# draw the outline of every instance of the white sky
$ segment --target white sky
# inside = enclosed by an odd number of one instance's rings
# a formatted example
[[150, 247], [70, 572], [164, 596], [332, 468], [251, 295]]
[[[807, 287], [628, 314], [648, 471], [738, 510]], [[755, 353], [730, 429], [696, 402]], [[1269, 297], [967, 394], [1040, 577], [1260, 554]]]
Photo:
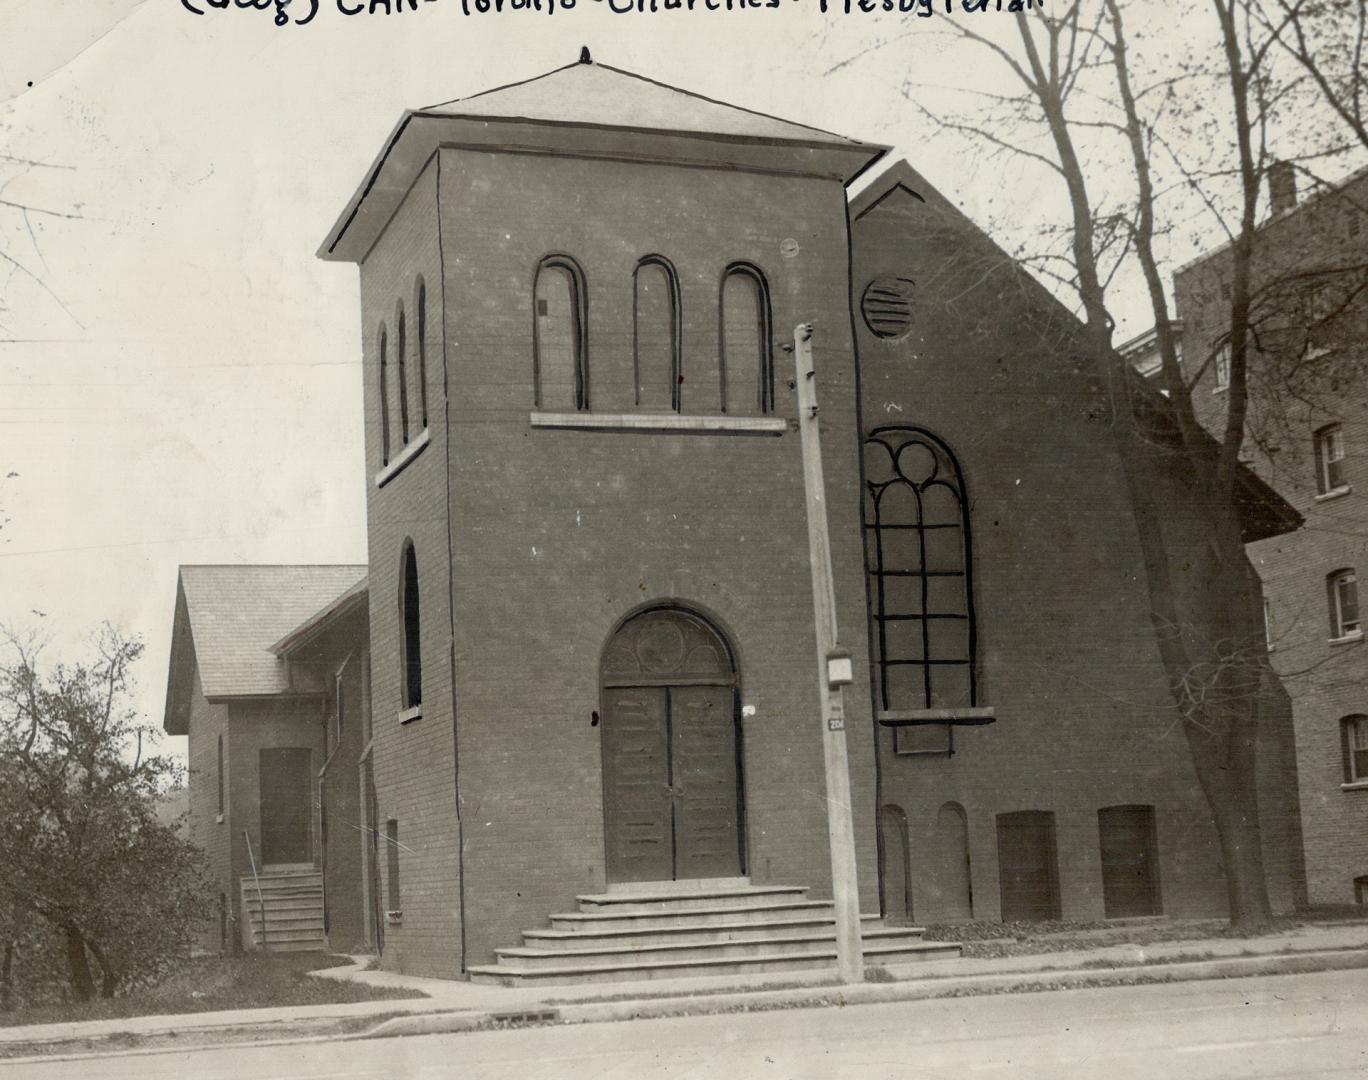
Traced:
[[[87, 629], [106, 619], [146, 638], [139, 705], [160, 721], [177, 564], [199, 562], [364, 562], [365, 543], [356, 269], [317, 260], [313, 253], [402, 110], [465, 95], [570, 63], [586, 43], [598, 60], [737, 104], [895, 147], [979, 221], [1058, 204], [1053, 181], [1000, 162], [992, 172], [938, 141], [899, 91], [905, 83], [993, 86], [991, 67], [935, 32], [941, 18], [820, 14], [816, 0], [784, 0], [780, 10], [613, 15], [597, 0], [551, 16], [530, 11], [463, 17], [458, 0], [433, 0], [403, 14], [343, 18], [328, 0], [311, 26], [276, 29], [268, 13], [228, 8], [193, 17], [175, 0], [81, 0], [80, 5], [0, 0], [0, 153], [61, 167], [30, 168], [0, 159], [0, 197], [82, 215], [78, 220], [0, 211], [0, 249], [24, 266], [0, 265], [0, 474], [18, 472], [0, 487], [0, 505], [12, 520], [0, 533], [0, 621], [50, 630], [56, 651], [70, 653]], [[881, 35], [903, 38], [828, 74]], [[1005, 37], [1012, 31], [1007, 16], [978, 16], [978, 26]], [[924, 91], [941, 102], [965, 100], [944, 92]]]

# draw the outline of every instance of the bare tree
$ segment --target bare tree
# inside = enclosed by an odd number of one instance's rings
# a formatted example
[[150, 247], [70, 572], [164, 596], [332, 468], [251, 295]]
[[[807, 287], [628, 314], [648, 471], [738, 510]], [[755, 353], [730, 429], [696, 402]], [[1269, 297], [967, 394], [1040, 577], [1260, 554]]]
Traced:
[[[1116, 402], [1113, 430], [1135, 512], [1157, 647], [1201, 786], [1212, 811], [1223, 857], [1232, 924], [1254, 928], [1271, 919], [1259, 826], [1257, 751], [1261, 712], [1276, 677], [1267, 660], [1261, 585], [1243, 547], [1248, 478], [1241, 460], [1248, 426], [1254, 295], [1252, 268], [1263, 183], [1270, 164], [1269, 135], [1292, 84], [1279, 79], [1270, 58], [1277, 36], [1233, 0], [1207, 0], [1207, 49], [1179, 59], [1143, 56], [1144, 34], [1132, 35], [1133, 6], [1125, 0], [1073, 0], [1015, 16], [1015, 35], [1004, 41], [983, 32], [971, 21], [957, 21], [953, 31], [1005, 65], [1025, 93], [996, 99], [989, 118], [933, 116], [938, 125], [980, 145], [1046, 166], [1067, 192], [1067, 217], [1048, 229], [1047, 236], [1067, 238], [1067, 249], [1042, 251], [1055, 281], [1072, 289], [1081, 321], [1072, 345], [1089, 359]], [[1167, 237], [1167, 216], [1180, 203], [1216, 222], [1228, 247], [1228, 331], [1220, 344], [1229, 354], [1229, 390], [1218, 423], [1194, 409], [1192, 387], [1214, 357], [1202, 357], [1195, 376], [1182, 365], [1160, 250]], [[1139, 381], [1113, 345], [1116, 281], [1128, 274], [1144, 283], [1155, 326], [1167, 401]], [[1165, 513], [1161, 472], [1182, 471], [1199, 511], [1185, 515]]]

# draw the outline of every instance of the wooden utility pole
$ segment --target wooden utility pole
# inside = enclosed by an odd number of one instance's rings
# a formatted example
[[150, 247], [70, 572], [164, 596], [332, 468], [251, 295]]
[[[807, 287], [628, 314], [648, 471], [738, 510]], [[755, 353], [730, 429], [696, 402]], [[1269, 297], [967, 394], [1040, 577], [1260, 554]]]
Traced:
[[837, 961], [840, 978], [847, 983], [863, 982], [864, 977], [854, 833], [842, 689], [852, 681], [852, 660], [838, 647], [835, 596], [819, 430], [815, 370], [812, 355], [812, 324], [799, 324], [794, 331], [797, 395], [813, 593], [827, 801], [827, 815], [836, 924]]

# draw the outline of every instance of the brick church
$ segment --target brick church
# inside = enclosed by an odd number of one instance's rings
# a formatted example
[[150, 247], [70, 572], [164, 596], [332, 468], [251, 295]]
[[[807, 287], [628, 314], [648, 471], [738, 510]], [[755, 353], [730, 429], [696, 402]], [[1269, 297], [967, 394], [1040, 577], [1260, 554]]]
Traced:
[[[227, 738], [230, 761], [243, 761], [243, 851], [269, 834], [262, 725], [236, 727], [228, 688], [212, 702], [203, 672], [223, 647], [253, 653], [300, 736], [296, 845], [325, 877], [329, 945], [349, 934], [381, 948], [385, 968], [452, 978], [610, 977], [646, 959], [674, 972], [774, 969], [831, 955], [831, 887], [813, 606], [792, 347], [794, 325], [811, 322], [840, 643], [857, 658], [845, 709], [861, 903], [870, 962], [907, 960], [930, 948], [909, 926], [961, 921], [1221, 914], [1226, 903], [1216, 835], [1176, 721], [1150, 628], [1140, 551], [1108, 422], [1113, 395], [1069, 348], [1074, 321], [907, 163], [884, 164], [887, 149], [753, 112], [583, 59], [526, 82], [404, 114], [319, 252], [360, 267], [369, 567], [310, 568], [240, 610], [227, 644], [197, 630], [194, 598], [181, 595], [166, 726], [190, 736], [195, 835], [216, 829], [210, 747]], [[1290, 728], [1268, 720], [1261, 811], [1275, 906], [1290, 909], [1301, 889]], [[1247, 537], [1269, 538], [1296, 525], [1290, 507], [1249, 476]], [[225, 853], [218, 861], [228, 919], [253, 919], [246, 876], [278, 873]], [[197, 741], [196, 714], [225, 717]], [[331, 571], [333, 595], [308, 604]]]

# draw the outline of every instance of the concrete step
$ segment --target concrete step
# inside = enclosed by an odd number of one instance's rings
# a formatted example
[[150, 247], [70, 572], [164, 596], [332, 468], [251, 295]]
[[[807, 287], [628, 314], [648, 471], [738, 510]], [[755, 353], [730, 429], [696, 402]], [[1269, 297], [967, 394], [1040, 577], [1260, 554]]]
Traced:
[[[265, 951], [272, 953], [315, 951], [321, 952], [326, 950], [326, 944], [321, 936], [315, 940], [286, 941], [278, 942], [273, 939], [268, 941]], [[260, 942], [254, 943], [259, 946]]]
[[[655, 945], [643, 945], [633, 941], [588, 947], [551, 949], [528, 946], [498, 949], [496, 955], [500, 964], [508, 963], [529, 970], [564, 967], [569, 962], [593, 967], [626, 963], [642, 966], [679, 961], [724, 961], [759, 956], [783, 957], [829, 947], [834, 950], [835, 934], [833, 926], [828, 932], [786, 935], [769, 935], [740, 940], [701, 943], [677, 942]], [[863, 937], [866, 948], [908, 948], [915, 952], [923, 944], [919, 933], [901, 929], [877, 927], [864, 930]]]
[[[662, 960], [648, 964], [635, 963], [629, 958], [593, 964], [566, 961], [558, 966], [532, 967], [513, 959], [493, 965], [473, 966], [469, 969], [471, 980], [478, 983], [509, 986], [532, 985], [555, 985], [648, 980], [666, 978], [758, 974], [817, 969], [835, 966], [836, 956], [834, 944], [829, 947], [812, 947], [785, 954], [763, 953], [728, 959], [688, 959]], [[918, 960], [951, 958], [959, 955], [958, 944], [917, 942], [913, 944], [869, 945], [863, 955], [867, 965], [906, 964]]]
[[580, 912], [586, 914], [665, 914], [690, 911], [701, 911], [762, 906], [780, 901], [795, 901], [803, 899], [807, 891], [806, 887], [784, 886], [742, 886], [711, 889], [692, 889], [671, 894], [657, 890], [623, 891], [577, 896]]
[[[266, 897], [283, 897], [322, 895], [322, 885], [317, 883], [297, 883], [286, 885], [269, 885], [263, 881], [260, 890], [260, 894]], [[255, 884], [249, 881], [242, 888], [243, 895], [249, 895], [254, 897], [259, 893]]]
[[[643, 930], [629, 927], [531, 930], [523, 932], [524, 946], [560, 951], [628, 944], [640, 948], [671, 944], [713, 944], [770, 938], [815, 936], [834, 937], [835, 915], [829, 909], [796, 916], [773, 916], [764, 920], [733, 921], [727, 916], [715, 916], [686, 925]], [[877, 926], [879, 916], [868, 915], [861, 917], [866, 926]], [[905, 928], [918, 933], [918, 928]]]
[[268, 914], [294, 915], [298, 913], [321, 912], [324, 905], [321, 897], [306, 899], [284, 900], [264, 898], [264, 903], [259, 904], [257, 898], [253, 897], [244, 899], [243, 908], [254, 913], [260, 911], [263, 907]]
[[590, 931], [628, 929], [640, 931], [702, 926], [721, 921], [733, 924], [765, 922], [775, 918], [820, 916], [834, 919], [834, 907], [832, 901], [800, 900], [737, 907], [732, 905], [690, 910], [644, 913], [608, 911], [599, 913], [576, 912], [554, 914], [549, 917], [552, 929]]
[[[278, 929], [284, 930], [297, 929], [316, 929], [322, 933], [323, 921], [322, 912], [310, 915], [290, 918], [273, 918], [269, 914], [264, 924], [269, 932], [274, 933]], [[263, 924], [261, 917], [253, 915], [248, 918], [248, 925], [253, 928], [260, 928]]]
[[[323, 940], [323, 931], [321, 926], [298, 928], [275, 928], [267, 926], [265, 935], [267, 942], [272, 945], [289, 942]], [[260, 944], [262, 937], [262, 929], [258, 926], [251, 929], [254, 942]]]

